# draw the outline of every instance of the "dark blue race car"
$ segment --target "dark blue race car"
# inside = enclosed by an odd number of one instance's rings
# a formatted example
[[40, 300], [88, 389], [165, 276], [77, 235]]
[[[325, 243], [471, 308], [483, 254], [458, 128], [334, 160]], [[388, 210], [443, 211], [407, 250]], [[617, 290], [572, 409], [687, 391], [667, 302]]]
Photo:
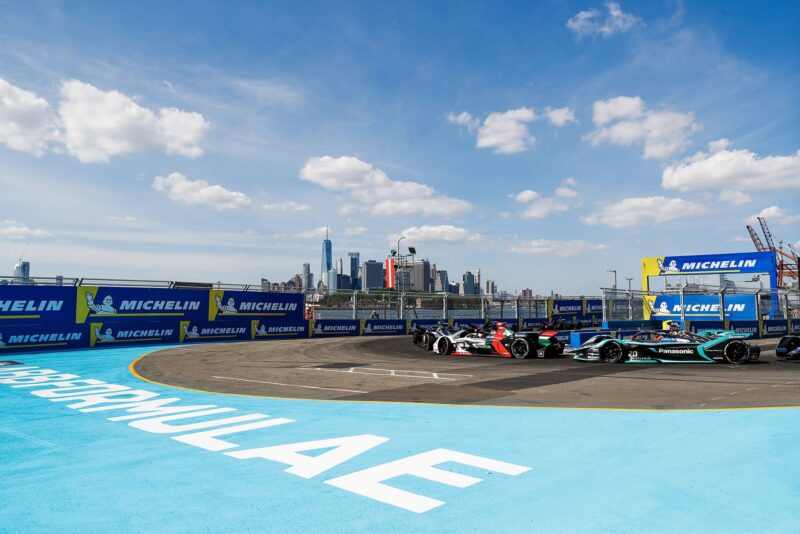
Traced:
[[777, 359], [786, 360], [800, 360], [800, 335], [788, 335], [781, 338], [778, 343], [775, 350]]
[[662, 332], [643, 331], [622, 340], [606, 334], [594, 336], [578, 347], [570, 351], [576, 360], [594, 362], [617, 363], [718, 363], [740, 364], [757, 361], [760, 355], [760, 348], [749, 344], [744, 341], [751, 334], [740, 334], [730, 331], [705, 331], [700, 333], [680, 332]]

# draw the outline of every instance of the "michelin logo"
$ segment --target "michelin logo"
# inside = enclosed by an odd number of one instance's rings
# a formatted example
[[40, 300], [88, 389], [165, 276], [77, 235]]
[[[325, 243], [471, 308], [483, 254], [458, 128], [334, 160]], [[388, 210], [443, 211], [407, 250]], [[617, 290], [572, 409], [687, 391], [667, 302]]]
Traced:
[[31, 300], [0, 300], [0, 311], [5, 312], [26, 312], [59, 311], [62, 309], [64, 301], [62, 300], [43, 300], [39, 301]]
[[218, 311], [222, 314], [233, 314], [249, 312], [278, 312], [293, 311], [297, 310], [297, 303], [268, 302], [243, 302], [237, 307], [234, 297], [229, 297], [224, 305], [221, 296], [217, 295], [215, 297]]
[[256, 336], [263, 336], [285, 334], [299, 334], [305, 332], [305, 326], [270, 326], [268, 329], [264, 324], [260, 324], [256, 332]]
[[117, 313], [116, 309], [113, 305], [113, 299], [111, 295], [106, 295], [103, 299], [101, 304], [97, 304], [94, 302], [94, 298], [92, 294], [86, 291], [85, 296], [89, 310], [98, 315], [112, 315]]
[[553, 304], [552, 313], [554, 314], [569, 313], [582, 312], [582, 304], [570, 305], [560, 305], [560, 306], [556, 303]]
[[[673, 313], [669, 309], [666, 301], [662, 301], [657, 309], [649, 300], [646, 301], [650, 309], [652, 315], [670, 315]], [[678, 308], [680, 307], [678, 304]]]
[[158, 338], [160, 338], [173, 335], [173, 329], [168, 329], [132, 330], [119, 330], [115, 336], [111, 328], [106, 328], [105, 332], [101, 332], [100, 327], [95, 327], [94, 331], [97, 342], [109, 342], [116, 341], [120, 339]]
[[194, 325], [190, 330], [187, 325], [183, 325], [183, 330], [185, 338], [200, 338], [204, 336], [233, 335], [240, 335], [247, 332], [247, 328], [243, 327], [226, 327], [204, 328], [199, 331], [197, 325]]
[[235, 299], [231, 297], [228, 299], [226, 304], [222, 304], [222, 299], [218, 294], [215, 298], [219, 312], [223, 314], [230, 313], [234, 314], [239, 312], [238, 311], [235, 305]]
[[372, 325], [371, 323], [367, 323], [364, 328], [363, 332], [366, 334], [372, 333], [391, 332], [398, 332], [404, 329], [403, 325], [388, 324], [384, 324]]
[[657, 263], [661, 274], [662, 273], [676, 273], [681, 272], [677, 265], [677, 261], [673, 259], [669, 263], [668, 265], [664, 265], [662, 258], [658, 258]]
[[95, 336], [98, 342], [110, 341], [114, 341], [115, 339], [111, 328], [107, 328], [103, 334], [97, 326], [94, 330], [95, 332]]
[[319, 323], [315, 323], [313, 333], [318, 335], [322, 334], [335, 333], [346, 333], [355, 332], [357, 327], [356, 325], [323, 325]]

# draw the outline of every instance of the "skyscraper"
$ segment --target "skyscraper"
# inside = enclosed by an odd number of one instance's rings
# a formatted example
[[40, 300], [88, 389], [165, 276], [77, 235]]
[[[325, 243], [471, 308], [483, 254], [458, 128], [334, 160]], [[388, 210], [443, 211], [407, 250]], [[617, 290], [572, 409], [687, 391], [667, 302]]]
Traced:
[[446, 270], [437, 270], [435, 278], [434, 289], [435, 292], [449, 292], [449, 285], [448, 274]]
[[328, 230], [326, 227], [326, 235], [322, 247], [321, 274], [321, 278], [327, 285], [326, 278], [326, 274], [333, 269], [332, 247], [332, 243], [328, 235]]
[[495, 282], [492, 280], [486, 280], [485, 283], [485, 294], [490, 297], [494, 296], [497, 292], [497, 288]]
[[468, 271], [463, 276], [463, 295], [475, 295], [480, 293], [475, 283], [475, 277], [473, 273]]
[[359, 278], [360, 254], [357, 252], [349, 252], [348, 254], [350, 261], [350, 270], [349, 275], [351, 279], [352, 289], [361, 289], [361, 281]]
[[384, 279], [385, 275], [384, 270], [383, 263], [373, 260], [369, 260], [363, 263], [362, 272], [363, 277], [362, 284], [362, 288], [367, 291], [371, 289], [384, 289]]
[[338, 258], [336, 261], [336, 270], [338, 274], [344, 274], [343, 258]]
[[15, 282], [25, 284], [29, 282], [30, 272], [30, 263], [21, 259], [20, 259], [19, 263], [16, 264], [14, 268], [14, 277], [16, 278]]
[[303, 263], [302, 276], [302, 289], [310, 289], [313, 287], [310, 269], [310, 263]]
[[428, 260], [420, 260], [415, 262], [411, 265], [410, 282], [410, 290], [420, 292], [431, 292], [431, 276], [430, 278], [431, 268]]
[[473, 272], [474, 278], [474, 283], [477, 290], [474, 294], [480, 294], [481, 292], [481, 273], [480, 268], [476, 268]]

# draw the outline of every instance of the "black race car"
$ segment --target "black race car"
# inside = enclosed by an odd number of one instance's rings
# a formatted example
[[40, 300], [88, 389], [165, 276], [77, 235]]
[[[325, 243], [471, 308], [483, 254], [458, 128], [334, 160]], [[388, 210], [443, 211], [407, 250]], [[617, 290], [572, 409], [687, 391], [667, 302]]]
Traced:
[[778, 343], [775, 350], [777, 359], [786, 360], [800, 360], [800, 335], [788, 335], [781, 338]]

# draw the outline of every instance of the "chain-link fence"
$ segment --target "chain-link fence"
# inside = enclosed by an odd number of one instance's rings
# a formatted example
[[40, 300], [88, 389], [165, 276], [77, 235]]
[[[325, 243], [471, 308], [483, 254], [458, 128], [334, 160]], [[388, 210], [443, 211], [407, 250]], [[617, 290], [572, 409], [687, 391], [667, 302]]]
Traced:
[[650, 292], [603, 288], [603, 318], [608, 321], [621, 320], [669, 319], [690, 320], [779, 320], [800, 318], [800, 290], [768, 289], [748, 289], [728, 287], [693, 286], [688, 284], [682, 287], [656, 292]]

